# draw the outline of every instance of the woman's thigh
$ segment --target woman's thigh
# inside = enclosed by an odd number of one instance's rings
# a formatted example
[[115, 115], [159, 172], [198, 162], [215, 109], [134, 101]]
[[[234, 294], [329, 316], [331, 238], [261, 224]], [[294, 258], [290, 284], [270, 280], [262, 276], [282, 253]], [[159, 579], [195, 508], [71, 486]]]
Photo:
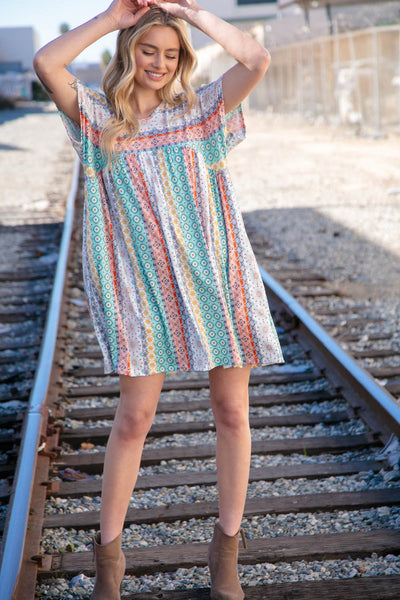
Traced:
[[210, 395], [215, 398], [227, 396], [227, 397], [238, 398], [248, 395], [248, 389], [250, 373], [251, 370], [250, 365], [238, 368], [227, 368], [219, 367], [212, 369], [209, 373]]

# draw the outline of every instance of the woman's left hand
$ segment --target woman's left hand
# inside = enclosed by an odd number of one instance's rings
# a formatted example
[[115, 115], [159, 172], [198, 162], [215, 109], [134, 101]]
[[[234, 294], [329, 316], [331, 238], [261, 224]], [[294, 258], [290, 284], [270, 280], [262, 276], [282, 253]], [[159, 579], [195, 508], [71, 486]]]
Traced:
[[152, 3], [173, 16], [184, 19], [186, 20], [192, 10], [196, 10], [200, 8], [198, 4], [193, 0], [152, 0]]

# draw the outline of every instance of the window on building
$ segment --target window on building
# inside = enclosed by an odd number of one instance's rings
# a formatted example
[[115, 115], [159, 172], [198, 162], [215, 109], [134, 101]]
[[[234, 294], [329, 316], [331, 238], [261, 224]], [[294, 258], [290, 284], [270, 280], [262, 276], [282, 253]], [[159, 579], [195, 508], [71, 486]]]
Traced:
[[237, 4], [240, 5], [260, 4], [265, 4], [276, 3], [276, 0], [237, 0]]

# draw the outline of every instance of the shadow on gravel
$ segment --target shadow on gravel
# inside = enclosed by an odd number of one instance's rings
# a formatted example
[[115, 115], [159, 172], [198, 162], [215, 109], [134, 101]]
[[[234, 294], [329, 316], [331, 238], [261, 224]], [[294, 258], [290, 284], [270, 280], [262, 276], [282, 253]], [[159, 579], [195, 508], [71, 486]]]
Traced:
[[[277, 268], [281, 260], [313, 269], [324, 275], [330, 280], [340, 282], [341, 287], [354, 297], [379, 299], [382, 295], [396, 297], [400, 297], [400, 257], [381, 246], [377, 243], [313, 208], [266, 209], [244, 212], [243, 217], [247, 231], [258, 261], [264, 264], [266, 269], [274, 267], [274, 256]], [[371, 230], [374, 230], [374, 222], [371, 222]]]
[[52, 112], [56, 109], [54, 108], [52, 102], [23, 102], [19, 103], [12, 109], [8, 109], [0, 110], [0, 125], [9, 121], [21, 118], [29, 114], [42, 114]]
[[1, 144], [0, 142], [0, 151], [27, 151], [27, 149], [18, 146], [6, 144]]

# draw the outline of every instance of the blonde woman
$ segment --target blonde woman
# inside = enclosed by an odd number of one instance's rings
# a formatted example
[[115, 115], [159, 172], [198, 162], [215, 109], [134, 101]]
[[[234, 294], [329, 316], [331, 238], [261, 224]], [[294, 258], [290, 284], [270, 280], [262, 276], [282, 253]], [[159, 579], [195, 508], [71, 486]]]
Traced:
[[[234, 195], [226, 160], [227, 151], [244, 138], [245, 128], [240, 104], [267, 71], [270, 59], [268, 52], [250, 37], [191, 1], [114, 0], [106, 11], [40, 49], [35, 58], [35, 69], [59, 110], [85, 171], [85, 196], [83, 262], [85, 289], [95, 329], [104, 356], [106, 373], [119, 373], [121, 395], [105, 455], [100, 530], [94, 539], [96, 578], [92, 600], [117, 600], [126, 564], [120, 542], [125, 516], [138, 473], [144, 441], [151, 426], [165, 374], [180, 371], [209, 371], [211, 405], [216, 423], [219, 512], [208, 554], [211, 582], [211, 599], [236, 600], [244, 598], [237, 571], [238, 543], [248, 481], [251, 443], [248, 416], [248, 386], [251, 367], [282, 362], [282, 355], [255, 260]], [[208, 34], [236, 60], [236, 64], [215, 82], [193, 91], [189, 80], [197, 58], [187, 38], [186, 23]], [[105, 74], [102, 93], [86, 88], [65, 69], [91, 43], [113, 30], [119, 30], [116, 53]]]

